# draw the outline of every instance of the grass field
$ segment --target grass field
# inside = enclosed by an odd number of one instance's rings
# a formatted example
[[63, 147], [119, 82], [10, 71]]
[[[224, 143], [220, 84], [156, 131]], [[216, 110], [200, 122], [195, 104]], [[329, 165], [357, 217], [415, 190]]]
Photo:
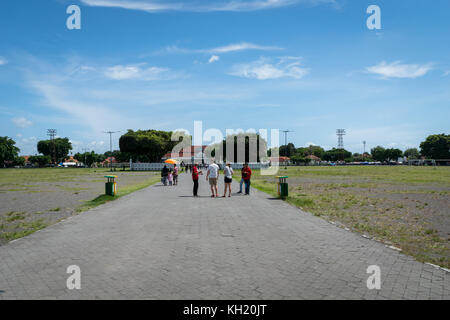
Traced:
[[[347, 166], [340, 167], [280, 167], [279, 175], [289, 175], [289, 196], [286, 201], [315, 215], [357, 232], [371, 236], [386, 243], [391, 244], [402, 249], [404, 253], [414, 256], [417, 260], [431, 263], [450, 268], [450, 167], [433, 167]], [[272, 176], [262, 176], [255, 169], [251, 186], [277, 197], [277, 178]]]
[[25, 236], [62, 220], [66, 218], [102, 204], [151, 185], [160, 180], [159, 173], [145, 172], [116, 171], [112, 173], [118, 176], [118, 194], [114, 197], [104, 195], [104, 186], [105, 180], [104, 176], [110, 174], [109, 170], [105, 168], [94, 169], [68, 168], [45, 168], [41, 169], [0, 169], [0, 200], [1, 204], [0, 211], [0, 244]]

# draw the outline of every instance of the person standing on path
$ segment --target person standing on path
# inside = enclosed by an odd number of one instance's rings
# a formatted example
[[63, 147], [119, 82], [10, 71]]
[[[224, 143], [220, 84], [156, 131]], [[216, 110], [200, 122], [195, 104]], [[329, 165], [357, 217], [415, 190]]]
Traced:
[[224, 169], [224, 182], [225, 186], [224, 189], [224, 193], [223, 197], [226, 197], [227, 187], [229, 191], [229, 193], [228, 197], [231, 197], [231, 186], [232, 180], [233, 170], [231, 167], [230, 163], [227, 163]]
[[203, 174], [202, 171], [199, 171], [196, 164], [195, 164], [192, 169], [192, 177], [194, 185], [193, 190], [193, 195], [194, 197], [198, 197], [199, 178], [200, 177], [198, 176]]
[[178, 183], [178, 168], [176, 164], [174, 164], [173, 175], [173, 185], [177, 185]]
[[246, 163], [245, 162], [244, 167], [242, 170], [242, 177], [244, 181], [245, 187], [245, 195], [249, 195], [250, 193], [251, 176], [252, 172], [249, 166], [248, 167], [248, 163]]
[[209, 179], [209, 183], [211, 188], [212, 196], [210, 197], [218, 197], [218, 192], [217, 181], [219, 177], [219, 166], [214, 162], [216, 161], [212, 160], [212, 163], [208, 166], [206, 178], [207, 182]]
[[169, 186], [172, 186], [173, 184], [173, 174], [171, 169], [169, 169], [168, 178]]
[[169, 170], [165, 164], [161, 172], [161, 177], [162, 177], [161, 181], [164, 185], [165, 186], [167, 185], [167, 181], [169, 172]]
[[244, 182], [243, 174], [244, 166], [241, 170], [241, 179], [239, 185], [240, 190], [236, 193], [242, 193], [243, 186]]

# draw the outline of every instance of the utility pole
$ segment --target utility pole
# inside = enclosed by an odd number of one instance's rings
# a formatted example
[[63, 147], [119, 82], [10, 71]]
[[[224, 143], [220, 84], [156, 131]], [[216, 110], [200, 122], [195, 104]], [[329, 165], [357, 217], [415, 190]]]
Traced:
[[47, 129], [47, 134], [50, 138], [52, 145], [52, 154], [53, 164], [56, 164], [56, 154], [55, 141], [54, 141], [57, 131], [56, 129]]
[[84, 166], [88, 165], [86, 163], [86, 154], [88, 150], [87, 148], [83, 148], [82, 150], [84, 154]]
[[294, 131], [286, 130], [281, 131], [285, 134], [285, 148], [286, 152], [285, 156], [287, 157], [287, 134], [291, 132], [295, 132]]
[[112, 134], [120, 132], [121, 131], [105, 131], [107, 132], [103, 132], [109, 134], [110, 136], [110, 171], [112, 171]]

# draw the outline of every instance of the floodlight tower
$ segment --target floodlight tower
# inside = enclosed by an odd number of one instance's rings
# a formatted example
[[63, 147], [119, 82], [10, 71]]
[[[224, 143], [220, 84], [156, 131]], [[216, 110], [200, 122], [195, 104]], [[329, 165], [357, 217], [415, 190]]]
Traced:
[[338, 137], [338, 149], [344, 149], [344, 147], [343, 136], [346, 135], [345, 129], [338, 129], [337, 128], [336, 133]]
[[55, 142], [54, 140], [56, 136], [57, 132], [57, 130], [55, 129], [47, 129], [47, 134], [50, 138], [50, 140], [52, 144], [52, 153], [53, 163], [56, 164], [56, 153]]
[[342, 150], [342, 158], [343, 156], [344, 145], [343, 136], [347, 134], [346, 133], [345, 129], [338, 129], [337, 128], [336, 133], [338, 137], [338, 149], [341, 150]]

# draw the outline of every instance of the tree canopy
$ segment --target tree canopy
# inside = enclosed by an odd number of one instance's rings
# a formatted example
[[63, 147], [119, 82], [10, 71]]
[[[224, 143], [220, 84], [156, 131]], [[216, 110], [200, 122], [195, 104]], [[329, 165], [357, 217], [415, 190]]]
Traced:
[[105, 155], [101, 154], [97, 154], [93, 151], [89, 152], [81, 153], [76, 153], [74, 156], [75, 159], [82, 162], [87, 166], [89, 167], [93, 165], [92, 164], [104, 161], [105, 159]]
[[422, 155], [430, 159], [450, 159], [450, 135], [442, 134], [432, 135], [428, 136], [426, 140], [420, 144], [421, 152]]
[[4, 137], [0, 137], [0, 166], [4, 166], [5, 161], [14, 161], [20, 151], [20, 149], [14, 145], [17, 143], [12, 139], [6, 136]]
[[62, 161], [67, 158], [69, 153], [72, 149], [72, 145], [68, 137], [64, 138], [56, 138], [52, 141], [53, 140], [42, 140], [38, 142], [37, 147], [38, 152], [46, 156], [50, 156], [51, 159], [53, 159], [53, 143], [55, 150], [56, 162]]
[[389, 148], [391, 149], [386, 149], [386, 153], [385, 156], [386, 160], [388, 160], [397, 161], [398, 159], [399, 158], [403, 156], [403, 151], [397, 148]]
[[121, 136], [119, 140], [120, 152], [124, 153], [131, 157], [136, 161], [160, 162], [161, 158], [167, 153], [172, 151], [175, 146], [180, 142], [171, 140], [173, 132], [153, 130], [142, 130], [134, 131], [129, 129], [127, 133]]
[[44, 155], [36, 155], [34, 156], [30, 156], [28, 159], [28, 161], [35, 165], [37, 165], [40, 167], [42, 167], [48, 164], [50, 164], [51, 160], [51, 157], [48, 155], [42, 156]]
[[404, 156], [408, 158], [409, 159], [418, 159], [420, 156], [419, 150], [416, 148], [409, 148], [411, 149], [407, 149], [404, 153]]
[[381, 162], [385, 160], [386, 150], [386, 149], [380, 146], [378, 146], [376, 147], [371, 149], [371, 153], [373, 158], [375, 161], [379, 161]]
[[392, 148], [386, 149], [380, 146], [377, 146], [371, 150], [371, 153], [374, 160], [382, 162], [391, 160], [396, 162], [399, 157], [402, 157], [403, 153], [400, 149], [394, 148]]
[[311, 155], [317, 156], [318, 158], [323, 159], [323, 158], [325, 151], [322, 147], [313, 145], [308, 146], [310, 147], [303, 147], [297, 148], [295, 153], [303, 157], [305, 157]]
[[287, 146], [285, 145], [279, 147], [279, 155], [281, 156], [288, 157], [292, 157], [296, 153], [296, 149], [294, 144], [292, 143], [288, 143]]
[[352, 157], [352, 153], [344, 149], [342, 149], [332, 148], [332, 149], [325, 152], [324, 152], [323, 156], [323, 160], [328, 161], [339, 161], [339, 160], [343, 161]]

